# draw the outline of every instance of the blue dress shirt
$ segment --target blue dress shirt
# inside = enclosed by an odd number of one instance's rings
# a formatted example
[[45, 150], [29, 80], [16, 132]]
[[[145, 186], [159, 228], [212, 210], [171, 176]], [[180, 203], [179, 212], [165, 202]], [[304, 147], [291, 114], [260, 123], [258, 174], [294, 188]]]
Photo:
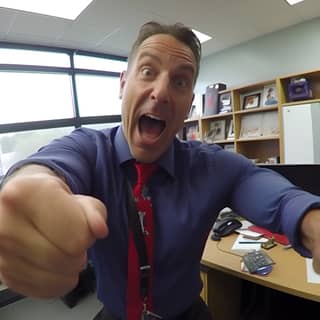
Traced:
[[[320, 207], [320, 198], [302, 191], [274, 172], [256, 167], [246, 158], [240, 155], [223, 149], [216, 145], [209, 145], [194, 141], [184, 142], [175, 139], [171, 146], [158, 162], [160, 168], [149, 184], [153, 204], [155, 233], [154, 240], [154, 271], [153, 290], [154, 312], [166, 318], [172, 319], [190, 306], [199, 296], [202, 286], [200, 278], [200, 262], [207, 237], [219, 212], [225, 207], [229, 207], [252, 222], [276, 232], [285, 233], [294, 247], [301, 253], [307, 255], [307, 251], [299, 245], [297, 229], [302, 215], [311, 207]], [[96, 242], [90, 249], [90, 258], [96, 270], [98, 297], [110, 312], [121, 319], [125, 319], [126, 307], [128, 232], [127, 213], [125, 199], [127, 178], [133, 183], [136, 175], [130, 165], [132, 157], [121, 126], [100, 131], [89, 129], [77, 129], [68, 136], [55, 140], [27, 159], [17, 164], [9, 172], [26, 163], [44, 164], [63, 176], [74, 193], [94, 196], [102, 201], [108, 209], [109, 236]]]

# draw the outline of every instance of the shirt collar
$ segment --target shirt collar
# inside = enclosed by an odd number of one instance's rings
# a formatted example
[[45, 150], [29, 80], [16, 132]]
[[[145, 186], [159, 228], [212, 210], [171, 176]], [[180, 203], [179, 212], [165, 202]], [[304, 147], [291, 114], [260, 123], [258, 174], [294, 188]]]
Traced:
[[[123, 132], [122, 124], [117, 129], [117, 131], [115, 135], [114, 143], [117, 156], [119, 160], [119, 164], [121, 165], [126, 162], [134, 159], [130, 151], [129, 146]], [[174, 169], [174, 143], [172, 143], [169, 147], [167, 151], [159, 158], [157, 162], [159, 166], [167, 172], [170, 176], [174, 177], [175, 174]]]

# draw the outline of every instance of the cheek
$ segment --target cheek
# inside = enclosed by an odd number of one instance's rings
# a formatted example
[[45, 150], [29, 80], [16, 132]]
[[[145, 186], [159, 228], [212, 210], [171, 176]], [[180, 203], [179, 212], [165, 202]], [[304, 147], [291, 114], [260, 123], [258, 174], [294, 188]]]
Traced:
[[180, 107], [178, 111], [179, 115], [179, 118], [183, 119], [183, 121], [187, 118], [188, 114], [189, 114], [192, 103], [192, 101], [189, 97], [188, 99], [185, 99], [180, 105]]

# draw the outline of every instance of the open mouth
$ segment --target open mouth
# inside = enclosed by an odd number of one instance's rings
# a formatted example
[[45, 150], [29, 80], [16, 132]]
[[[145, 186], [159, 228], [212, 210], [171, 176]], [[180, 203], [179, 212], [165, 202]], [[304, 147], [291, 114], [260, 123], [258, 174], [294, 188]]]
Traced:
[[143, 115], [139, 120], [139, 129], [141, 136], [150, 139], [155, 139], [159, 137], [165, 128], [166, 124], [165, 121], [151, 115]]

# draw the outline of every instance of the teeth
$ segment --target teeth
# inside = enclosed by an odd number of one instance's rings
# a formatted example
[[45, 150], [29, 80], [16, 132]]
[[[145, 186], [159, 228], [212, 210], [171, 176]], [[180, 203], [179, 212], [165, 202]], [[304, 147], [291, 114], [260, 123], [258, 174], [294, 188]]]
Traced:
[[158, 117], [150, 114], [145, 115], [148, 116], [148, 117], [156, 120], [160, 120], [162, 119]]

